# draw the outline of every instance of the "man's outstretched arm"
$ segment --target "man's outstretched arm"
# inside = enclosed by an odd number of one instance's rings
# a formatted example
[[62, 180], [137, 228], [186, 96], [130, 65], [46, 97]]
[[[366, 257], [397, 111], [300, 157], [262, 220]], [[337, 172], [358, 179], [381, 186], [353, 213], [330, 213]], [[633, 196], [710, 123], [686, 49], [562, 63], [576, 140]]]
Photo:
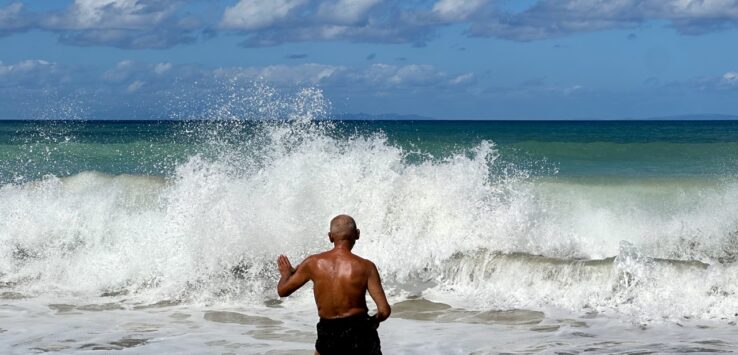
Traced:
[[375, 265], [370, 262], [370, 274], [368, 280], [368, 291], [371, 297], [377, 306], [377, 311], [376, 318], [378, 323], [384, 321], [390, 316], [391, 308], [386, 298], [386, 296], [381, 283], [381, 279], [378, 271]]
[[296, 269], [292, 267], [287, 257], [283, 255], [280, 255], [277, 260], [277, 266], [281, 276], [277, 288], [278, 295], [281, 297], [286, 297], [290, 295], [310, 280], [309, 268], [307, 266], [309, 258], [303, 261]]

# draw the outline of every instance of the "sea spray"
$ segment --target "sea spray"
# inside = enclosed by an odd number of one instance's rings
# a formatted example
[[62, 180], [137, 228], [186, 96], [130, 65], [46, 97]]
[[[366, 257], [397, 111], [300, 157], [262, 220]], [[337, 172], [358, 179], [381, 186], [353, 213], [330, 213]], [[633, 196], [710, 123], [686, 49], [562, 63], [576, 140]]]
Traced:
[[[25, 296], [92, 297], [114, 294], [136, 303], [235, 301], [256, 306], [274, 297], [276, 255], [286, 253], [294, 261], [329, 247], [326, 224], [335, 213], [350, 213], [356, 218], [363, 233], [354, 251], [375, 261], [393, 295], [423, 296], [474, 309], [542, 308], [558, 307], [579, 312], [602, 312], [640, 319], [731, 318], [738, 303], [735, 275], [738, 182], [729, 177], [627, 179], [602, 181], [558, 176], [538, 177], [522, 167], [507, 163], [500, 168], [501, 151], [493, 141], [480, 140], [438, 156], [419, 154], [391, 141], [386, 132], [348, 132], [342, 124], [320, 120], [328, 109], [318, 91], [310, 88], [287, 98], [273, 92], [242, 99], [251, 106], [241, 112], [238, 105], [212, 108], [213, 119], [203, 122], [180, 122], [169, 144], [187, 144], [169, 164], [150, 174], [106, 174], [91, 170], [3, 184], [0, 191], [0, 282]], [[240, 114], [264, 118], [248, 120], [237, 119]]]

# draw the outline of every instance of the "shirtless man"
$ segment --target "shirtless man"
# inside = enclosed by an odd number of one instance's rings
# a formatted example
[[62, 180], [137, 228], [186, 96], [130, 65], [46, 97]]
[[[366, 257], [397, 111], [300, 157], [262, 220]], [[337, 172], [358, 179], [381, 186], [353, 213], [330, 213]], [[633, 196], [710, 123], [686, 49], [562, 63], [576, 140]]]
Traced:
[[[281, 275], [277, 289], [279, 297], [287, 297], [302, 286], [308, 281], [313, 281], [313, 289], [320, 319], [317, 328], [316, 354], [326, 355], [339, 354], [363, 354], [370, 355], [381, 354], [379, 337], [376, 330], [381, 322], [389, 317], [391, 310], [385, 295], [377, 268], [372, 262], [350, 253], [360, 234], [352, 217], [345, 215], [339, 215], [332, 219], [330, 225], [329, 239], [334, 245], [333, 249], [322, 253], [309, 256], [294, 269], [285, 255], [280, 255], [277, 261], [278, 269]], [[369, 317], [365, 296], [367, 290], [377, 306], [377, 314]]]

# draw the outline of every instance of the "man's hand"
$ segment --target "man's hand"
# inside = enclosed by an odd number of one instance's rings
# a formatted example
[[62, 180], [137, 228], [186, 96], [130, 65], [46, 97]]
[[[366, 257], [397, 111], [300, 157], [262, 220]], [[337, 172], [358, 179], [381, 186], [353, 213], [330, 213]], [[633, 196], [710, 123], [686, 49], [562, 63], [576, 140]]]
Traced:
[[280, 297], [287, 297], [302, 286], [308, 281], [310, 280], [310, 256], [298, 266], [297, 269], [293, 268], [290, 262], [286, 256], [280, 255], [277, 259], [277, 266], [281, 276], [277, 286], [277, 292]]
[[287, 257], [283, 255], [280, 255], [277, 259], [277, 266], [280, 273], [283, 278], [291, 276], [295, 271]]
[[375, 316], [377, 323], [384, 321], [391, 315], [391, 307], [387, 301], [386, 296], [381, 283], [381, 279], [378, 271], [376, 267], [373, 263], [369, 262], [370, 266], [370, 272], [367, 284], [367, 290], [377, 306], [377, 313]]
[[372, 325], [374, 329], [378, 329], [380, 323], [377, 318], [377, 316], [376, 314], [369, 317], [370, 324]]

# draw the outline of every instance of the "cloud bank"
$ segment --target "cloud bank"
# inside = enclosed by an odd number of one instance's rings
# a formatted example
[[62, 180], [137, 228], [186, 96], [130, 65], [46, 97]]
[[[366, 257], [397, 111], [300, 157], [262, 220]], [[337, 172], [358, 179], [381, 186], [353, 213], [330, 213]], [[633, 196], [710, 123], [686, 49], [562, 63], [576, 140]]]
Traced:
[[[399, 2], [382, 0], [240, 0], [227, 4], [186, 0], [73, 0], [60, 10], [31, 12], [19, 1], [0, 7], [0, 37], [35, 29], [56, 33], [61, 43], [77, 46], [107, 46], [132, 49], [165, 48], [204, 40], [218, 34], [231, 34], [243, 37], [242, 45], [250, 47], [309, 41], [346, 41], [380, 43], [405, 43], [421, 46], [434, 39], [440, 29], [452, 25], [460, 25], [466, 28], [465, 35], [472, 37], [493, 37], [516, 41], [532, 41], [611, 29], [630, 29], [654, 23], [664, 23], [682, 35], [699, 35], [738, 27], [738, 0], [540, 0], [522, 11], [512, 12], [501, 7], [496, 0], [448, 0]], [[210, 11], [200, 11], [204, 6]]]
[[473, 73], [448, 73], [430, 65], [413, 64], [399, 65], [375, 63], [365, 67], [353, 67], [312, 63], [290, 65], [238, 66], [211, 68], [194, 65], [173, 64], [168, 62], [149, 63], [125, 59], [108, 68], [80, 67], [66, 66], [46, 60], [29, 59], [13, 63], [0, 63], [0, 118], [38, 118], [38, 112], [18, 105], [25, 102], [30, 106], [45, 102], [51, 106], [58, 105], [57, 97], [74, 98], [74, 102], [83, 102], [93, 117], [111, 118], [123, 114], [128, 118], [167, 118], [167, 107], [180, 107], [226, 95], [234, 89], [246, 88], [260, 82], [279, 89], [294, 90], [303, 87], [319, 88], [333, 94], [348, 95], [359, 98], [382, 97], [391, 94], [441, 95], [445, 92], [461, 92], [474, 89], [475, 82]]
[[[733, 102], [738, 89], [738, 68], [709, 76], [676, 81], [646, 81], [640, 86], [621, 92], [569, 82], [551, 82], [543, 78], [535, 78], [510, 85], [496, 85], [472, 72], [448, 72], [432, 65], [422, 64], [394, 64], [369, 62], [359, 67], [315, 63], [285, 64], [257, 66], [235, 66], [211, 68], [195, 65], [122, 60], [106, 68], [101, 68], [65, 65], [42, 59], [27, 59], [11, 63], [0, 62], [0, 118], [80, 118], [64, 116], [71, 112], [86, 111], [85, 118], [167, 119], [180, 117], [201, 119], [202, 108], [215, 102], [231, 100], [231, 94], [262, 83], [282, 90], [296, 90], [307, 87], [323, 90], [329, 98], [340, 106], [333, 112], [412, 112], [430, 116], [455, 114], [475, 105], [485, 108], [487, 114], [512, 114], [525, 117], [549, 117], [532, 108], [545, 107], [575, 109], [583, 116], [610, 112], [601, 108], [631, 100], [638, 113], [644, 106], [643, 97], [658, 97], [663, 100], [674, 100], [675, 113], [681, 107], [690, 107], [684, 97], [725, 98], [726, 102]], [[75, 107], [85, 110], [62, 110], [58, 108]], [[538, 116], [528, 116], [528, 112], [538, 112]], [[552, 117], [563, 113], [553, 110]]]

